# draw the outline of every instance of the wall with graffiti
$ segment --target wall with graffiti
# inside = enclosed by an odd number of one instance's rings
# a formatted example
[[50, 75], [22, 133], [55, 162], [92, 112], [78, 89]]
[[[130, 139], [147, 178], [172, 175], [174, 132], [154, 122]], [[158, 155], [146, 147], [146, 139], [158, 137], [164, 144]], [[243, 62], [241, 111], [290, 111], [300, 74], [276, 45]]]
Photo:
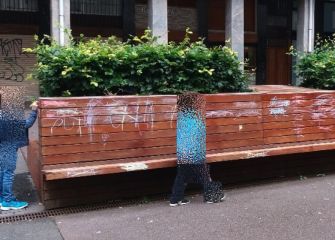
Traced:
[[31, 80], [27, 80], [27, 75], [30, 74], [36, 62], [36, 57], [32, 54], [27, 54], [23, 52], [23, 48], [32, 48], [35, 42], [33, 35], [10, 35], [0, 34], [0, 86], [25, 86], [27, 91], [27, 96], [38, 96], [38, 86], [37, 81]]

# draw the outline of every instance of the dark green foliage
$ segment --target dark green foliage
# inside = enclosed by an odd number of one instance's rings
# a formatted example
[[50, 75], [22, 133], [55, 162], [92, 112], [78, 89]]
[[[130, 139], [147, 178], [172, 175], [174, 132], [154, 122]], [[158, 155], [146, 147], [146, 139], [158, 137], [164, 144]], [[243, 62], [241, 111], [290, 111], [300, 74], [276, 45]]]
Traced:
[[291, 50], [291, 54], [297, 56], [297, 63], [296, 67], [297, 75], [303, 79], [301, 86], [314, 88], [319, 89], [335, 89], [335, 37], [327, 39], [321, 40], [319, 37], [316, 42], [314, 51], [310, 53], [302, 53], [298, 52], [293, 49]]
[[63, 47], [52, 41], [48, 46], [43, 40], [33, 49], [27, 49], [26, 51], [36, 53], [38, 62], [33, 74], [40, 82], [42, 96], [77, 96], [119, 94], [176, 94], [186, 91], [194, 91], [203, 93], [234, 92], [249, 91], [247, 78], [240, 69], [240, 63], [235, 53], [227, 47], [207, 48], [202, 41], [191, 43], [187, 33], [183, 42], [164, 45], [157, 44], [148, 30], [142, 37], [134, 37], [130, 42], [122, 43], [113, 37], [106, 39], [98, 38], [87, 40], [72, 41], [68, 46]]

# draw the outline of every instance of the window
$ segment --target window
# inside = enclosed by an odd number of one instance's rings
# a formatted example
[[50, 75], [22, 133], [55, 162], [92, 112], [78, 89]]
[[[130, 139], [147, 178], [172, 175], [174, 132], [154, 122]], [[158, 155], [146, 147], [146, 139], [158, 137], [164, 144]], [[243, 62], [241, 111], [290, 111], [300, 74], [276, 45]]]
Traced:
[[0, 10], [5, 11], [14, 11], [33, 12], [37, 12], [38, 10], [38, 4], [37, 0], [0, 0]]
[[71, 13], [75, 14], [92, 15], [116, 16], [122, 16], [122, 0], [71, 0]]
[[325, 2], [324, 5], [324, 27], [323, 27], [324, 32], [328, 33], [332, 33], [335, 32], [335, 2]]

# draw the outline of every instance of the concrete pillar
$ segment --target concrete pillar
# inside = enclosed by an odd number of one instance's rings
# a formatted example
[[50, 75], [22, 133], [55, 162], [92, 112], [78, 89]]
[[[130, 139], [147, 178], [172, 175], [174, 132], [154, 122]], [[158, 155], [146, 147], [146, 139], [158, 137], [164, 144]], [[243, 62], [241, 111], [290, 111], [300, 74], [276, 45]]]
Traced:
[[298, 0], [298, 12], [297, 33], [297, 49], [298, 51], [309, 52], [313, 51], [314, 47], [314, 42], [315, 26], [314, 22], [315, 12], [315, 0]]
[[226, 14], [225, 35], [226, 41], [229, 40], [232, 50], [238, 53], [238, 57], [240, 61], [244, 61], [244, 0], [226, 0]]
[[70, 29], [71, 25], [70, 24], [70, 0], [50, 0], [51, 2], [50, 6], [51, 8], [51, 36], [61, 45], [66, 45], [69, 41], [68, 35], [65, 33], [65, 29], [71, 30]]
[[168, 5], [167, 0], [148, 0], [148, 17], [149, 27], [152, 31], [152, 35], [159, 37], [157, 42], [163, 44], [168, 43]]

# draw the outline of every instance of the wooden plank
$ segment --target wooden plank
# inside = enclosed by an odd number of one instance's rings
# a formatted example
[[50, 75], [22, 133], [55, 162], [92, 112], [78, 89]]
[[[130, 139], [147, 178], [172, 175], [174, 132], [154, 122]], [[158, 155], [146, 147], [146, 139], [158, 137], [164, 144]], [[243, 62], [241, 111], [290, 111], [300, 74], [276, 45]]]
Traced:
[[[68, 163], [87, 162], [105, 160], [112, 160], [126, 162], [131, 160], [140, 158], [147, 157], [161, 158], [161, 155], [175, 154], [176, 149], [175, 145], [171, 146], [162, 146], [150, 148], [125, 149], [110, 151], [90, 152], [56, 155], [44, 156], [44, 164], [57, 164]], [[212, 150], [220, 151], [224, 151], [224, 149], [228, 149], [247, 146], [250, 147], [263, 144], [263, 139], [251, 139], [249, 140], [232, 141], [210, 142], [207, 145], [207, 150], [212, 152]]]
[[262, 94], [250, 92], [252, 93], [227, 93], [215, 94], [211, 94], [205, 95], [206, 102], [209, 103], [220, 103], [239, 102], [251, 102], [253, 103], [262, 101], [261, 95]]
[[208, 142], [207, 145], [207, 151], [209, 152], [213, 150], [215, 150], [219, 152], [224, 152], [227, 148], [227, 151], [230, 151], [231, 148], [250, 147], [263, 145], [264, 143], [263, 138], [254, 138], [250, 139], [243, 139], [236, 141], [228, 141]]
[[155, 122], [154, 124], [144, 123], [133, 124], [133, 123], [101, 125], [83, 126], [78, 126], [66, 127], [62, 126], [54, 127], [40, 128], [40, 133], [42, 137], [51, 136], [77, 135], [97, 134], [101, 133], [102, 134], [114, 133], [127, 132], [134, 132], [151, 131], [171, 129], [176, 129], [176, 124], [175, 120], [170, 122]]
[[231, 110], [250, 109], [261, 109], [262, 107], [262, 102], [252, 101], [245, 101], [247, 102], [239, 101], [235, 101], [237, 102], [219, 103], [221, 102], [217, 103], [207, 102], [206, 105], [206, 109], [207, 111], [220, 110]]
[[[101, 151], [85, 152], [51, 155], [43, 156], [43, 164], [53, 164], [68, 163], [83, 162], [101, 160], [124, 159], [127, 163], [128, 159], [141, 157], [152, 156], [157, 156], [158, 159], [160, 155], [173, 154], [176, 152], [176, 148], [175, 144], [174, 145], [160, 146], [156, 147], [136, 148], [131, 148], [127, 149], [121, 148], [119, 150], [115, 150], [107, 151], [109, 150]], [[259, 145], [263, 144], [263, 138], [255, 138], [251, 139], [235, 141], [226, 141], [208, 142], [207, 146], [207, 150], [213, 150], [237, 147], [252, 146]], [[174, 143], [174, 139], [169, 141]], [[113, 144], [108, 147], [113, 148]]]
[[326, 126], [320, 126], [302, 127], [292, 128], [280, 129], [268, 130], [264, 130], [264, 136], [265, 138], [270, 137], [274, 137], [292, 135], [300, 135], [314, 133], [320, 133], [327, 132], [325, 133], [331, 132], [335, 132], [335, 125], [330, 125]]
[[335, 115], [331, 112], [323, 112], [315, 113], [311, 112], [313, 113], [309, 113], [291, 114], [283, 114], [269, 115], [265, 115], [263, 118], [263, 122], [278, 122], [285, 121], [285, 122], [289, 121], [293, 121], [312, 120], [327, 119], [335, 117], [333, 116]]
[[314, 126], [323, 126], [334, 125], [335, 123], [335, 119], [318, 119], [316, 120], [303, 120], [291, 121], [271, 122], [266, 122], [262, 124], [264, 129], [264, 130], [273, 129], [279, 129], [294, 128], [298, 128]]
[[67, 154], [59, 155], [43, 156], [42, 159], [43, 164], [50, 164], [69, 163], [80, 162], [100, 160], [119, 159], [125, 159], [130, 158], [128, 159], [135, 158], [145, 156], [157, 156], [167, 154], [172, 154], [176, 152], [176, 146], [167, 146], [165, 147], [139, 148], [135, 149], [123, 149], [121, 150], [109, 151], [91, 152], [85, 153]]
[[224, 110], [219, 110], [207, 111], [206, 113], [206, 117], [207, 119], [216, 118], [237, 118], [244, 117], [261, 116], [262, 114], [262, 110], [260, 109], [248, 109], [230, 110], [226, 109]]
[[316, 115], [318, 112], [319, 114], [326, 113], [331, 114], [333, 117], [335, 114], [335, 110], [334, 106], [326, 105], [322, 106], [315, 106], [295, 107], [282, 107], [264, 108], [263, 111], [263, 115], [277, 116], [279, 115], [298, 114], [304, 114], [308, 113]]
[[[121, 132], [117, 132], [111, 133], [114, 127], [110, 126], [104, 126], [102, 131], [100, 128], [102, 126], [98, 126], [93, 129], [93, 133], [97, 131], [102, 132], [101, 134], [97, 133], [77, 135], [61, 136], [54, 135], [56, 136], [41, 137], [41, 146], [60, 145], [67, 145], [83, 143], [88, 143], [109, 142], [123, 140], [148, 139], [163, 137], [176, 137], [176, 129], [174, 128], [161, 130], [147, 131]], [[241, 133], [246, 132], [261, 131], [262, 127], [260, 124], [246, 124], [242, 125], [232, 125], [220, 126], [216, 125], [207, 127], [207, 134], [232, 133]]]
[[110, 96], [96, 97], [92, 96], [88, 97], [68, 97], [46, 98], [40, 98], [40, 104], [39, 106], [41, 110], [46, 108], [50, 109], [59, 108], [82, 108], [84, 107], [89, 108], [97, 107], [120, 106], [132, 106], [153, 104], [168, 105], [176, 105], [177, 97], [174, 95], [166, 95], [162, 96], [158, 95], [152, 96]]
[[[92, 143], [84, 144], [66, 145], [46, 146], [42, 148], [42, 155], [46, 156], [50, 155], [54, 155], [74, 153], [96, 152], [101, 151], [106, 151], [126, 149], [132, 149], [145, 148], [167, 146], [176, 146], [176, 137], [160, 137], [160, 138], [146, 139], [143, 138], [134, 140]], [[231, 147], [239, 147], [249, 145], [254, 145], [257, 141], [254, 139], [262, 139], [263, 133], [259, 131], [254, 132], [237, 133], [221, 134], [212, 134], [207, 136], [208, 149], [210, 150], [215, 147], [215, 149]], [[231, 142], [233, 140], [239, 140], [241, 141]], [[221, 142], [220, 145], [216, 142]]]
[[333, 133], [322, 132], [324, 133], [303, 134], [297, 135], [293, 135], [274, 137], [268, 137], [264, 139], [264, 143], [267, 144], [272, 144], [287, 143], [302, 142], [314, 140], [316, 141], [319, 140], [328, 140], [335, 139], [335, 133], [331, 132]]
[[284, 107], [308, 107], [327, 106], [333, 106], [335, 102], [335, 99], [331, 98], [330, 99], [324, 98], [326, 99], [302, 99], [290, 100], [285, 99], [272, 101], [264, 101], [262, 102], [263, 106], [263, 108], [267, 108]]
[[[40, 109], [69, 108], [95, 107], [120, 106], [128, 106], [132, 105], [135, 106], [140, 105], [155, 104], [153, 105], [159, 104], [176, 105], [177, 96], [173, 95], [164, 95], [162, 96], [157, 95], [153, 96], [112, 96], [96, 97], [92, 96], [88, 97], [68, 97], [46, 98], [40, 98]], [[213, 102], [229, 102], [244, 101], [242, 102], [251, 101], [260, 101], [261, 99], [260, 94], [254, 93], [226, 93], [222, 94], [216, 94], [204, 95], [206, 100], [208, 103]]]
[[66, 145], [47, 146], [42, 148], [42, 155], [46, 156], [51, 155], [65, 154], [74, 153], [84, 153], [104, 151], [128, 149], [148, 148], [152, 147], [175, 146], [176, 142], [176, 137], [171, 137], [169, 138], [165, 138], [143, 139], [131, 140], [111, 142], [90, 143], [86, 144]]
[[299, 93], [301, 92], [295, 93], [290, 92], [284, 93], [264, 93], [262, 96], [262, 101], [264, 102], [266, 101], [271, 102], [274, 104], [284, 100], [291, 100], [289, 101], [296, 100], [301, 100], [320, 99], [333, 99], [334, 97], [334, 92], [330, 91], [322, 91], [318, 92], [312, 91], [311, 92], [307, 92]]
[[[73, 125], [69, 124], [69, 122], [65, 122], [61, 120], [54, 122], [54, 126], [48, 127], [44, 127], [40, 128], [40, 133], [43, 137], [47, 136], [68, 135], [72, 135], [81, 134], [79, 135], [102, 133], [106, 130], [110, 132], [118, 132], [122, 131], [126, 132], [131, 131], [143, 131], [168, 129], [175, 128], [176, 124], [174, 120], [167, 122], [154, 122], [132, 123], [116, 123], [111, 124], [91, 125], [85, 126], [78, 122], [72, 121]], [[208, 118], [206, 121], [207, 126], [220, 126], [249, 124], [258, 123], [262, 122], [262, 116], [253, 116], [251, 117], [227, 118]]]
[[95, 116], [127, 115], [134, 115], [138, 114], [140, 115], [144, 114], [157, 113], [167, 113], [176, 112], [176, 105], [155, 105], [150, 104], [146, 105], [134, 106], [135, 105], [127, 106], [112, 106], [104, 107], [82, 108], [69, 108], [47, 109], [40, 109], [40, 116], [43, 118], [48, 118], [71, 117]]
[[222, 141], [241, 140], [246, 140], [258, 138], [262, 138], [263, 136], [263, 132], [261, 131], [256, 131], [252, 132], [246, 132], [236, 133], [218, 134], [213, 134], [207, 135], [207, 142], [216, 142]]
[[[101, 115], [93, 115], [70, 117], [66, 117], [44, 118], [41, 119], [41, 127], [57, 127], [61, 126], [68, 127], [78, 126], [95, 125], [111, 124], [142, 123], [154, 124], [154, 122], [171, 121], [175, 121], [177, 118], [177, 112], [167, 112], [165, 113], [156, 113], [134, 114], [116, 114], [103, 116]], [[206, 114], [207, 119], [218, 118], [236, 118], [243, 117], [262, 116], [262, 109], [243, 109], [241, 110], [223, 110], [207, 111]]]
[[[161, 159], [134, 163], [126, 163], [129, 165], [121, 164], [111, 164], [107, 165], [105, 164], [93, 166], [85, 167], [78, 167], [59, 169], [47, 170], [43, 170], [44, 175], [46, 180], [52, 180], [78, 177], [87, 176], [108, 174], [112, 173], [127, 172], [131, 170], [136, 171], [144, 169], [138, 169], [141, 164], [147, 169], [154, 169], [159, 168], [174, 167], [176, 163], [174, 158], [167, 158], [165, 159]], [[209, 155], [207, 156], [207, 160], [209, 163], [223, 161], [245, 159], [255, 158], [269, 156], [273, 156], [285, 154], [290, 154], [304, 152], [309, 152], [329, 150], [335, 148], [335, 141], [327, 143], [317, 143], [277, 148], [260, 149], [256, 150], [236, 152], [221, 153]]]
[[49, 127], [62, 126], [66, 127], [79, 126], [96, 125], [113, 124], [140, 123], [144, 123], [153, 124], [153, 122], [172, 121], [176, 121], [176, 115], [175, 111], [170, 113], [164, 113], [142, 114], [128, 114], [130, 115], [123, 114], [119, 114], [103, 116], [90, 116], [90, 115], [82, 117], [70, 117], [48, 118], [41, 118], [41, 127]]
[[299, 144], [288, 146], [282, 147], [266, 148], [248, 151], [234, 152], [223, 153], [213, 154], [208, 156], [208, 162], [212, 163], [213, 162], [233, 160], [246, 159], [281, 155], [285, 155], [304, 152], [304, 153], [311, 152], [319, 151], [332, 150], [335, 148], [335, 141], [331, 141], [327, 143], [324, 142], [320, 143], [315, 142], [313, 143], [305, 144], [297, 145]]
[[42, 165], [41, 167], [40, 156], [40, 149], [41, 147], [38, 141], [36, 140], [31, 141], [30, 139], [29, 146], [27, 149], [27, 165], [35, 186], [38, 191], [41, 190], [41, 178], [42, 176], [41, 171]]
[[206, 119], [206, 122], [207, 126], [219, 125], [223, 126], [228, 125], [238, 125], [245, 124], [262, 123], [262, 117], [260, 116], [256, 116], [252, 117], [248, 117], [230, 118], [216, 118], [210, 119], [212, 118]]
[[112, 142], [116, 141], [148, 139], [157, 138], [164, 136], [165, 137], [176, 137], [176, 129], [166, 129], [164, 130], [147, 131], [139, 132], [141, 131], [127, 132], [120, 132], [110, 133], [110, 131], [102, 131], [101, 130], [102, 134], [93, 134], [77, 135], [61, 136], [41, 137], [41, 143], [43, 146], [58, 145], [63, 146], [75, 144], [95, 143]]

